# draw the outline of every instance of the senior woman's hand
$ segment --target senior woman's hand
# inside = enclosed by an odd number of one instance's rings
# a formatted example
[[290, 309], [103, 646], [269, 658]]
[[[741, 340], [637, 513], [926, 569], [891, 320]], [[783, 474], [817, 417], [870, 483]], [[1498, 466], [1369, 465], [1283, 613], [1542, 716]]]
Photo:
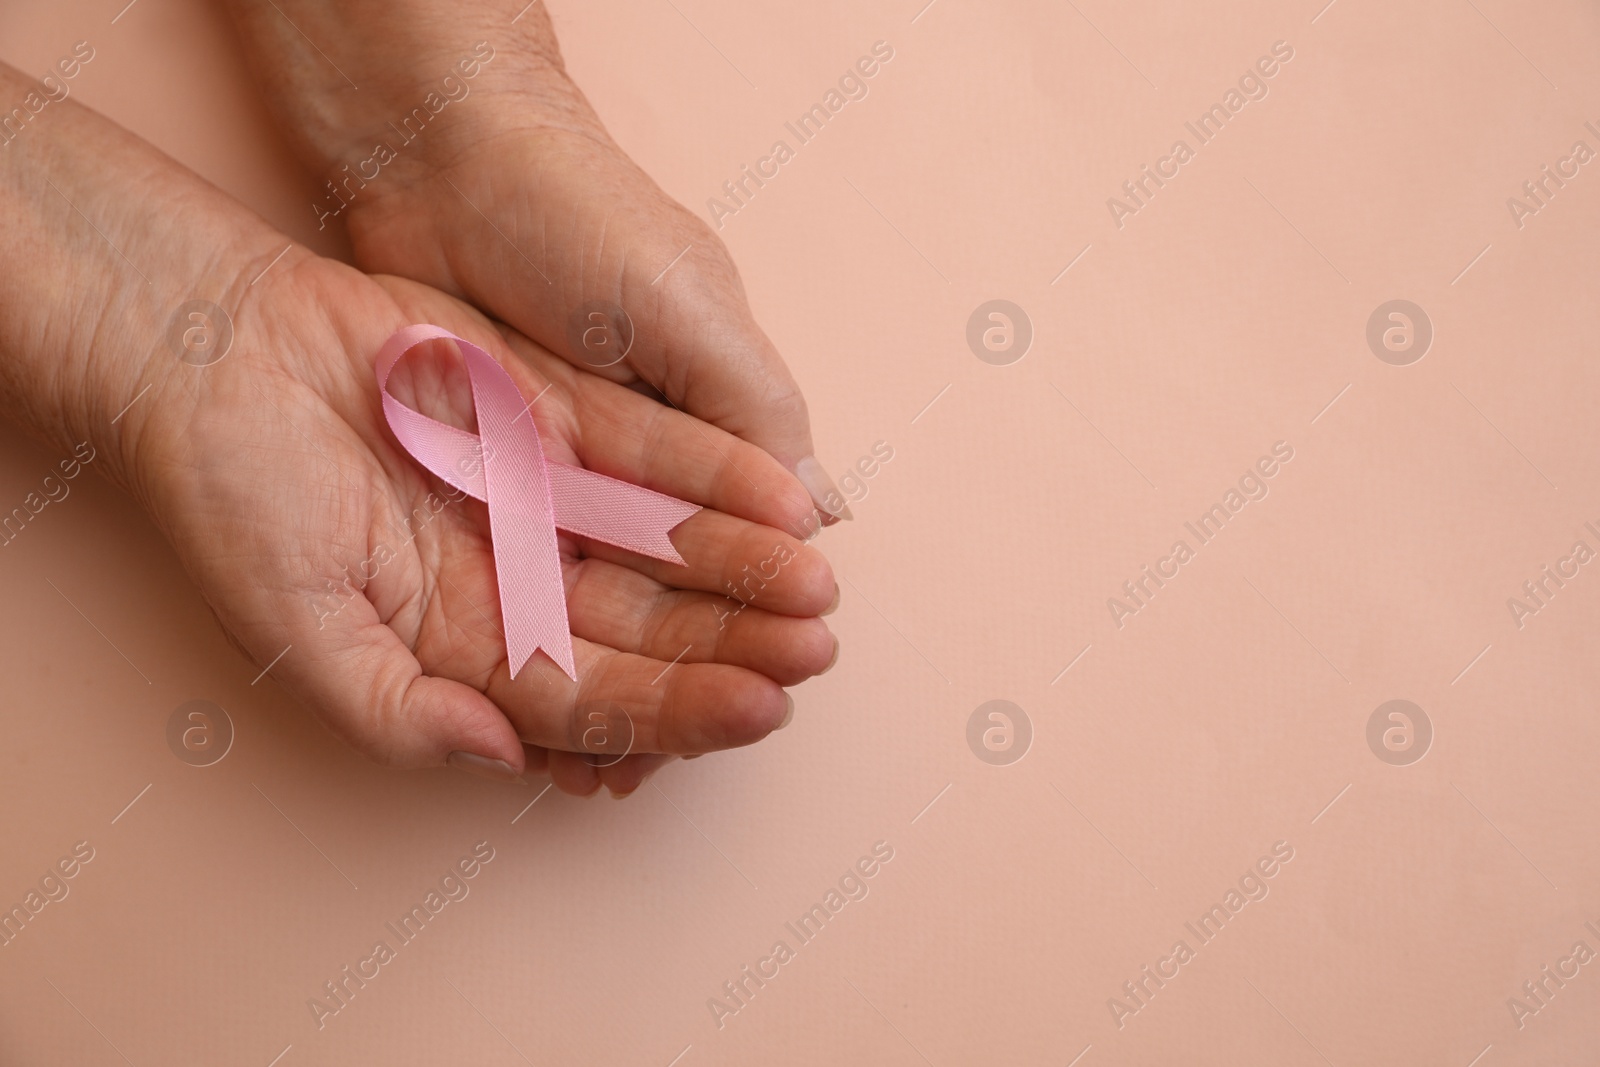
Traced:
[[[616, 381], [647, 383], [679, 408], [764, 449], [805, 484], [826, 523], [851, 516], [846, 502], [815, 457], [805, 401], [781, 356], [754, 320], [736, 269], [715, 231], [665, 194], [614, 142], [579, 89], [568, 79], [545, 5], [462, 0], [229, 0], [254, 70], [284, 127], [312, 167], [329, 181], [323, 203], [310, 207], [320, 224], [346, 222], [361, 268], [409, 277], [461, 297], [578, 365]], [[603, 304], [623, 309], [635, 329], [623, 361], [608, 365], [625, 329], [608, 330]], [[605, 346], [583, 346], [584, 333]]]
[[[804, 488], [758, 447], [572, 366], [445, 294], [408, 280], [372, 277], [294, 245], [240, 205], [73, 100], [54, 105], [0, 159], [0, 403], [28, 429], [66, 449], [86, 439], [99, 453], [95, 465], [132, 490], [163, 530], [233, 642], [355, 748], [392, 767], [455, 766], [512, 779], [532, 763], [569, 793], [630, 792], [664, 759], [751, 743], [785, 723], [793, 705], [782, 689], [828, 667], [837, 646], [820, 619], [837, 590], [821, 554], [780, 530], [812, 513]], [[548, 455], [705, 505], [672, 534], [686, 567], [562, 536], [562, 560], [578, 681], [540, 654], [509, 678], [485, 507], [429, 476], [392, 438], [378, 402], [372, 358], [394, 329], [431, 321], [491, 351], [522, 388]], [[406, 357], [390, 381], [396, 397], [436, 418], [471, 427], [471, 397], [449, 344], [437, 342]], [[782, 547], [789, 560], [749, 607], [729, 615], [726, 582]], [[193, 297], [213, 302], [232, 323], [231, 349], [209, 348], [223, 315], [173, 323], [173, 313]], [[31, 83], [0, 66], [0, 92], [21, 98]]]

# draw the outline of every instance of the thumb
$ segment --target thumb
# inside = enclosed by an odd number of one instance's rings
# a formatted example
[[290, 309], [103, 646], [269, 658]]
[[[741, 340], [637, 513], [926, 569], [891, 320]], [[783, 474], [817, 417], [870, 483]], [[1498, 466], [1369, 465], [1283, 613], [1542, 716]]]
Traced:
[[[708, 224], [674, 201], [613, 144], [584, 163], [583, 173], [609, 172], [625, 207], [594, 214], [595, 234], [580, 236], [580, 248], [594, 248], [602, 231], [613, 263], [603, 262], [595, 285], [585, 287], [580, 308], [614, 290], [634, 332], [626, 360], [639, 376], [681, 409], [767, 451], [796, 476], [828, 521], [852, 517], [844, 497], [814, 454], [807, 404], [786, 362], [754, 318], [741, 278], [725, 245]], [[575, 363], [594, 363], [594, 353], [582, 345], [583, 331], [566, 330], [559, 350]], [[542, 193], [591, 198], [593, 194], [560, 180], [543, 183]], [[567, 218], [588, 216], [568, 204], [561, 213]]]
[[[740, 277], [724, 245], [709, 226], [654, 189], [663, 203], [657, 205], [663, 221], [625, 235], [634, 245], [621, 279], [622, 306], [638, 308], [645, 327], [639, 327], [628, 363], [677, 407], [765, 450], [796, 476], [828, 522], [852, 518], [847, 502], [814, 453], [807, 403], [786, 362], [755, 320]], [[650, 264], [671, 262], [676, 259], [664, 274]]]
[[350, 746], [381, 765], [397, 768], [452, 766], [485, 777], [515, 782], [524, 768], [525, 752], [512, 724], [488, 697], [465, 683], [424, 674], [417, 659], [391, 628], [381, 622], [369, 602], [358, 595], [331, 618], [324, 612], [313, 625], [302, 625], [287, 637], [288, 647], [269, 671], [293, 695], [309, 706], [327, 727]]
[[[450, 283], [475, 303], [572, 363], [614, 380], [641, 379], [682, 410], [764, 449], [797, 478], [828, 523], [851, 516], [845, 499], [815, 456], [806, 399], [777, 349], [756, 322], [736, 267], [721, 240], [708, 224], [672, 199], [614, 143], [596, 118], [581, 131], [541, 128], [498, 143], [494, 162], [463, 163], [438, 201], [459, 211], [441, 238], [454, 247]], [[489, 225], [484, 215], [515, 220], [513, 232], [541, 234], [537, 274], [523, 253]]]

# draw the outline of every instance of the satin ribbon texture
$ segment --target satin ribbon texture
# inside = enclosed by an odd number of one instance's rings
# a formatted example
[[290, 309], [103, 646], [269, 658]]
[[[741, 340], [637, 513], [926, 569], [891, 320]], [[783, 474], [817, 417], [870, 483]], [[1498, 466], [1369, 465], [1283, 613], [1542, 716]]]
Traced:
[[[542, 650], [576, 681], [556, 531], [560, 529], [671, 563], [685, 564], [667, 534], [701, 507], [645, 488], [546, 458], [534, 421], [513, 379], [485, 350], [437, 326], [422, 324], [402, 328], [386, 341], [377, 355], [375, 370], [385, 416], [398, 442], [423, 466], [445, 482], [487, 504], [510, 672], [513, 679], [535, 651]], [[387, 390], [388, 377], [399, 360], [415, 346], [435, 338], [453, 341], [462, 353], [470, 380], [478, 428], [477, 435], [435, 420], [401, 404]]]

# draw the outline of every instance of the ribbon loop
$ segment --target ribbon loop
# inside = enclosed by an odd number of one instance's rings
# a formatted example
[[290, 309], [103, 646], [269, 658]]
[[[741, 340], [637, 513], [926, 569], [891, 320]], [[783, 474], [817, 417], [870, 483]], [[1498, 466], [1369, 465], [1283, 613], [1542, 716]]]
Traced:
[[[510, 673], [513, 679], [536, 650], [542, 650], [576, 681], [556, 529], [680, 565], [685, 563], [670, 541], [670, 531], [699, 510], [698, 506], [614, 478], [547, 459], [535, 424], [512, 377], [483, 349], [437, 326], [418, 324], [396, 331], [378, 351], [375, 370], [385, 416], [397, 440], [420, 464], [449, 485], [487, 503]], [[402, 357], [418, 345], [435, 338], [452, 341], [462, 354], [470, 380], [478, 425], [477, 435], [435, 420], [401, 404], [387, 389], [388, 376]]]

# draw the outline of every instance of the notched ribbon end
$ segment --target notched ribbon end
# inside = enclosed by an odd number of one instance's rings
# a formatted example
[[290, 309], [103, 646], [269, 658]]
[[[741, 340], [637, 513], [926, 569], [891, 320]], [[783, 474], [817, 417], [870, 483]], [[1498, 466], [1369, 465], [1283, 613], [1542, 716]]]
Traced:
[[571, 653], [570, 639], [565, 650], [567, 654], [565, 660], [557, 654], [561, 649], [552, 650], [541, 646], [525, 654], [519, 659], [508, 657], [509, 677], [514, 681], [519, 673], [525, 668], [534, 655], [541, 652], [554, 663], [575, 683], [578, 679]]

